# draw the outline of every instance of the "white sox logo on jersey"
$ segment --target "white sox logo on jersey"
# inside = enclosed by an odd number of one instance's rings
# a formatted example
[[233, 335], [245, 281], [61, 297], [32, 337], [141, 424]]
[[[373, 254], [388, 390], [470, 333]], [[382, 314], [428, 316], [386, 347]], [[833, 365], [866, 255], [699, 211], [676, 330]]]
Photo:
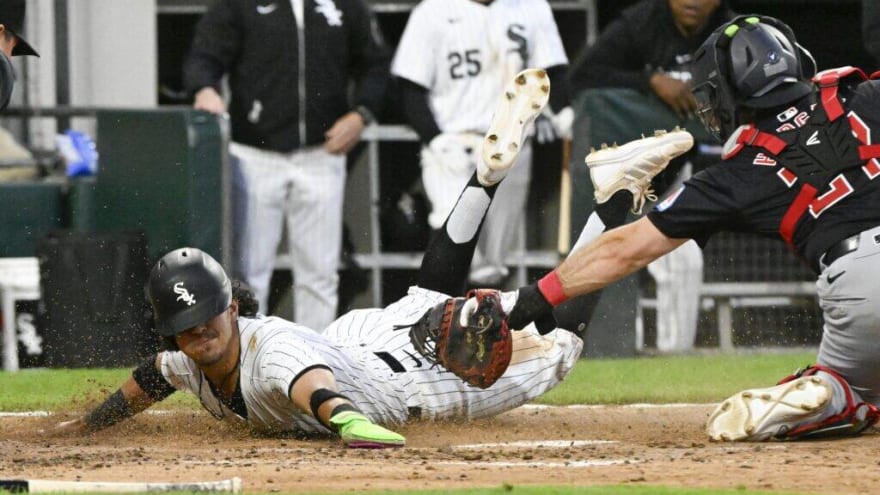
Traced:
[[316, 4], [317, 4], [316, 11], [321, 14], [326, 18], [328, 25], [333, 26], [342, 26], [342, 12], [338, 9], [333, 0], [315, 0]]
[[184, 286], [183, 288], [183, 282], [179, 282], [174, 285], [173, 289], [174, 293], [180, 296], [175, 300], [186, 302], [187, 306], [195, 305], [196, 301], [195, 296], [188, 291]]

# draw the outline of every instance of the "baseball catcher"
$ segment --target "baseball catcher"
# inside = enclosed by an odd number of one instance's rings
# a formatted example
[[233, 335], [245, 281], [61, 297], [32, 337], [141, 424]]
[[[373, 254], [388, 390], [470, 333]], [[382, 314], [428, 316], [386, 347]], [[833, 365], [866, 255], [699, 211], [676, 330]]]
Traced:
[[488, 388], [498, 380], [508, 367], [512, 352], [512, 340], [505, 313], [501, 305], [500, 293], [496, 290], [480, 289], [468, 292], [467, 298], [450, 298], [428, 310], [419, 321], [412, 325], [409, 334], [413, 345], [431, 364], [438, 364], [475, 387]]

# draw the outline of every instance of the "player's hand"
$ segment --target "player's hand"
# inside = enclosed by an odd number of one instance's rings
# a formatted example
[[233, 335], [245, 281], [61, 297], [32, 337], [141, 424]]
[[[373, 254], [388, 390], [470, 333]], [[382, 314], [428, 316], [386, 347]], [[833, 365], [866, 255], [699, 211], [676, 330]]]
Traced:
[[526, 327], [529, 323], [534, 322], [537, 330], [542, 335], [546, 334], [555, 329], [557, 325], [553, 312], [553, 307], [540, 290], [536, 282], [534, 284], [520, 288], [517, 292], [517, 299], [508, 316], [508, 323], [511, 329], [520, 330]]
[[365, 126], [363, 118], [359, 113], [352, 111], [339, 118], [325, 134], [324, 148], [328, 153], [335, 154], [343, 154], [347, 153], [359, 142], [361, 134]]
[[574, 113], [572, 107], [568, 106], [555, 113], [546, 106], [541, 115], [535, 120], [536, 134], [536, 140], [540, 143], [545, 144], [560, 139], [571, 139], [572, 135], [572, 129], [574, 118]]
[[38, 434], [49, 436], [59, 436], [80, 435], [88, 432], [87, 426], [82, 418], [72, 419], [74, 420], [62, 421], [48, 428], [38, 430]]
[[405, 445], [405, 437], [376, 424], [364, 415], [354, 411], [343, 411], [330, 418], [330, 424], [336, 428], [345, 445], [350, 448], [382, 448], [401, 447]]
[[475, 169], [475, 157], [481, 143], [481, 137], [475, 134], [465, 133], [442, 133], [432, 139], [427, 149], [422, 152], [427, 154], [424, 161], [426, 165], [432, 165], [445, 168], [456, 174], [464, 175], [472, 173]]
[[693, 115], [697, 107], [696, 101], [687, 83], [678, 80], [661, 73], [656, 73], [651, 76], [650, 81], [651, 88], [659, 98], [663, 101], [683, 120], [687, 119]]
[[225, 103], [222, 98], [216, 90], [212, 87], [204, 87], [196, 93], [194, 103], [193, 105], [195, 109], [209, 112], [218, 115], [223, 115], [226, 111]]

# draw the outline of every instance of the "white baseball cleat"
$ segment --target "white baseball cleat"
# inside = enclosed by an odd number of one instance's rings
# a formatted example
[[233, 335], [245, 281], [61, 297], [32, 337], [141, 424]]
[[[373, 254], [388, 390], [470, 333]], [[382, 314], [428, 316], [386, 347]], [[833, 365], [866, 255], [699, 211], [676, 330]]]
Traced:
[[807, 423], [819, 424], [827, 416], [832, 416], [825, 409], [832, 403], [832, 386], [824, 379], [817, 376], [802, 376], [791, 381], [771, 387], [747, 390], [736, 394], [722, 402], [709, 417], [706, 428], [708, 434], [713, 440], [724, 441], [760, 441], [776, 438], [781, 439], [787, 437], [789, 432]]
[[620, 146], [603, 144], [600, 150], [592, 149], [585, 159], [595, 190], [595, 197], [597, 204], [602, 204], [618, 191], [626, 189], [633, 193], [633, 213], [640, 213], [646, 200], [656, 201], [656, 197], [650, 187], [651, 180], [667, 166], [670, 160], [690, 150], [693, 145], [693, 138], [689, 132], [676, 127], [673, 131], [656, 130], [653, 136], [643, 137]]
[[507, 85], [493, 116], [491, 123], [483, 141], [481, 157], [477, 164], [478, 181], [485, 186], [491, 186], [501, 181], [515, 162], [523, 143], [527, 128], [541, 112], [548, 102], [550, 90], [550, 81], [545, 71], [540, 69], [526, 69], [521, 72]]

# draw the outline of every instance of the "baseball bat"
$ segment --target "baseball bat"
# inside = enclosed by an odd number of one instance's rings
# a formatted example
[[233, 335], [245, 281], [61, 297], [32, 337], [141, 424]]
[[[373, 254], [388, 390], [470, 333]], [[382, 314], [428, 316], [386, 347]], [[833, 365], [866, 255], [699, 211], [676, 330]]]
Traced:
[[26, 480], [4, 479], [0, 480], [0, 490], [4, 490], [14, 493], [47, 493], [54, 492], [77, 493], [131, 493], [164, 492], [217, 492], [240, 493], [242, 489], [242, 482], [239, 477], [217, 481], [172, 483], [158, 482], [106, 482], [84, 481], [34, 480]]
[[562, 140], [561, 179], [560, 179], [559, 220], [557, 250], [560, 256], [566, 256], [570, 249], [570, 230], [571, 220], [570, 216], [571, 196], [571, 178], [569, 169], [569, 165], [571, 149], [571, 141], [568, 137]]

